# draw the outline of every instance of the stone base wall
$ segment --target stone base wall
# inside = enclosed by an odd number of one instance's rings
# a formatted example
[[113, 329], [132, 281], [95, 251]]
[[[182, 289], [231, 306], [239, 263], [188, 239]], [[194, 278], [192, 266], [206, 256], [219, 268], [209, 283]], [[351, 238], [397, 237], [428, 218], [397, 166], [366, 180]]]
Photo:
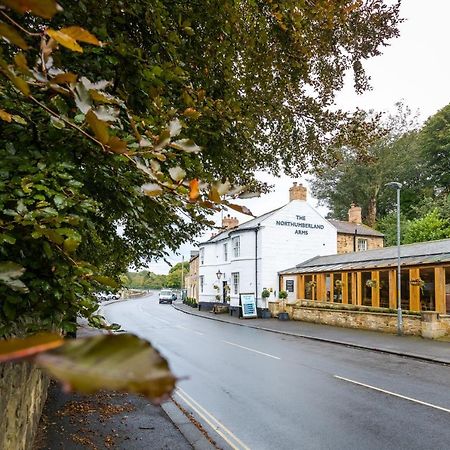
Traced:
[[[349, 311], [329, 310], [321, 308], [293, 307], [293, 319], [303, 321], [330, 325], [349, 328], [353, 328], [384, 332], [389, 333], [397, 333], [397, 318], [396, 314], [355, 311]], [[411, 316], [403, 315], [403, 332], [407, 335], [412, 335], [421, 336], [422, 329], [420, 316]]]
[[11, 450], [27, 450], [31, 449], [43, 407], [46, 399], [48, 386], [48, 377], [39, 369], [26, 362], [6, 363], [0, 364], [0, 449]]

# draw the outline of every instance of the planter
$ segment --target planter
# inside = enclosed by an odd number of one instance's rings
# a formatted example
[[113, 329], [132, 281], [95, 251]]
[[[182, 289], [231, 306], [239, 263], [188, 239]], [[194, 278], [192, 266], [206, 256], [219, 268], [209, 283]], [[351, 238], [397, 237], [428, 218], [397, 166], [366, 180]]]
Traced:
[[261, 313], [261, 318], [264, 319], [270, 319], [272, 316], [270, 311], [268, 310], [263, 310]]
[[280, 312], [278, 315], [278, 319], [281, 320], [285, 320], [283, 321], [289, 320], [289, 314], [286, 312]]

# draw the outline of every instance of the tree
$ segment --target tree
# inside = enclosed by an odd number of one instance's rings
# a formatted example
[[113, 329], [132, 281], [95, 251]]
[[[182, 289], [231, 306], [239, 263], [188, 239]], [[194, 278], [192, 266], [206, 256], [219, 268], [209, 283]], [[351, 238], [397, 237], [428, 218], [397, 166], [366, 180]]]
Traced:
[[420, 149], [417, 143], [417, 135], [415, 119], [411, 117], [410, 111], [399, 104], [397, 115], [388, 118], [386, 124], [380, 123], [380, 126], [390, 131], [363, 151], [351, 148], [343, 148], [340, 155], [341, 159], [334, 164], [325, 164], [316, 170], [316, 176], [312, 181], [312, 192], [321, 202], [329, 207], [331, 217], [347, 221], [347, 212], [352, 202], [362, 207], [363, 222], [373, 227], [378, 219], [391, 211], [395, 210], [396, 200], [392, 192], [384, 187], [387, 182], [395, 180], [403, 183], [402, 194], [402, 207], [403, 211], [409, 211], [411, 204], [415, 203], [425, 195], [419, 182], [425, 176], [420, 156]]
[[441, 239], [450, 238], [450, 221], [448, 219], [441, 218], [438, 209], [434, 209], [421, 218], [414, 219], [408, 222], [406, 228], [404, 235], [403, 243], [407, 244], [411, 243], [428, 241]]
[[183, 263], [178, 263], [171, 268], [168, 275], [166, 279], [165, 286], [172, 288], [182, 288], [182, 266], [183, 269], [184, 280], [189, 271], [189, 265], [188, 261]]
[[244, 188], [232, 189], [233, 184], [255, 189], [255, 169], [278, 171], [280, 160], [289, 174], [306, 167], [308, 161], [324, 159], [325, 144], [359, 143], [363, 137], [360, 117], [330, 110], [336, 89], [341, 88], [347, 68], [354, 70], [356, 90], [363, 91], [368, 83], [361, 63], [398, 34], [398, 4], [388, 6], [379, 0], [368, 2], [331, 2], [323, 0], [300, 6], [294, 0], [281, 3], [212, 0], [199, 2], [131, 0], [124, 2], [81, 0], [77, 2], [61, 1], [63, 11], [57, 15], [54, 0], [42, 2], [7, 0], [2, 31], [1, 84], [0, 183], [2, 258], [8, 265], [2, 268], [0, 335], [17, 331], [17, 326], [72, 329], [76, 315], [92, 316], [96, 306], [92, 292], [117, 285], [118, 277], [128, 266], [161, 256], [197, 234], [208, 223], [205, 209], [224, 202], [224, 194], [238, 195]]
[[422, 155], [429, 169], [429, 185], [440, 193], [446, 194], [450, 194], [450, 103], [428, 119], [425, 124], [420, 133], [420, 145], [422, 149]]

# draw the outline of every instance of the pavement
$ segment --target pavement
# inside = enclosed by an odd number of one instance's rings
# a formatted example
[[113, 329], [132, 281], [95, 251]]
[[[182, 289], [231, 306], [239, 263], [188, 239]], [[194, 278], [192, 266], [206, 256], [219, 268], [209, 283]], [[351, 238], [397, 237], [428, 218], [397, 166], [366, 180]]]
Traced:
[[[217, 449], [199, 428], [170, 400], [158, 405], [153, 404], [141, 396], [118, 392], [100, 392], [94, 395], [84, 395], [72, 392], [64, 392], [59, 384], [52, 380], [49, 389], [46, 403], [42, 414], [34, 444], [33, 450], [85, 450], [115, 449], [138, 450], [212, 450]], [[86, 322], [80, 322], [77, 334], [78, 338], [98, 335], [102, 331], [89, 327]]]
[[401, 356], [436, 363], [450, 365], [450, 342], [446, 342], [422, 338], [415, 336], [399, 336], [391, 334], [365, 330], [345, 328], [290, 320], [282, 321], [275, 318], [267, 319], [247, 319], [239, 318], [225, 314], [216, 314], [196, 309], [182, 303], [176, 302], [172, 306], [176, 309], [185, 313], [209, 319], [271, 332], [339, 345]]

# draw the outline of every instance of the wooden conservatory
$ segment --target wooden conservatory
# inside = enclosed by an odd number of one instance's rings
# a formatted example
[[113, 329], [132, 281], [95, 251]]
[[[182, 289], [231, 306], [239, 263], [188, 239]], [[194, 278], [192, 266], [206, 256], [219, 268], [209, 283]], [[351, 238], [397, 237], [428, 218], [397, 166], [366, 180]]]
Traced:
[[[289, 292], [289, 302], [303, 300], [310, 302], [365, 306], [375, 308], [397, 309], [397, 247], [388, 247], [368, 251], [315, 257], [292, 268], [279, 272], [280, 288]], [[401, 245], [401, 297], [402, 309], [414, 312], [427, 311], [435, 311], [444, 315], [450, 312], [450, 239], [405, 245]]]

